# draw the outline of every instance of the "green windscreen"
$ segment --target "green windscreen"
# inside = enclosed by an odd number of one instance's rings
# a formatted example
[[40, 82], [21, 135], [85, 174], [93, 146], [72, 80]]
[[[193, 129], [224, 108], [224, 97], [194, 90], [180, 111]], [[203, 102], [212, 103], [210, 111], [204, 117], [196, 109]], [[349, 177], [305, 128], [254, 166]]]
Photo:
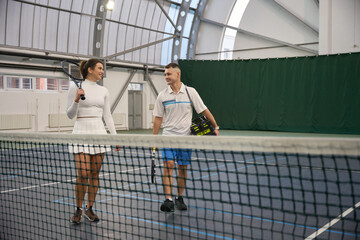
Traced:
[[351, 54], [293, 58], [248, 60], [214, 61], [180, 60], [179, 64], [182, 70], [182, 80], [185, 84], [193, 87], [198, 91], [204, 102], [213, 114], [222, 129], [245, 130], [287, 131], [302, 132], [360, 134], [360, 53]]

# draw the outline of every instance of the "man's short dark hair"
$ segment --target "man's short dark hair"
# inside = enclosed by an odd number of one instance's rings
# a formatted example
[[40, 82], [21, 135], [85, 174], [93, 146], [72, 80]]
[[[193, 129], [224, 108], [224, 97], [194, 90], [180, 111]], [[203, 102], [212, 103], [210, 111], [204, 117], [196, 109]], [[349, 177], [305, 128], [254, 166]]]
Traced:
[[180, 66], [178, 64], [174, 63], [169, 63], [169, 64], [165, 66], [165, 69], [173, 68], [177, 68], [180, 69]]

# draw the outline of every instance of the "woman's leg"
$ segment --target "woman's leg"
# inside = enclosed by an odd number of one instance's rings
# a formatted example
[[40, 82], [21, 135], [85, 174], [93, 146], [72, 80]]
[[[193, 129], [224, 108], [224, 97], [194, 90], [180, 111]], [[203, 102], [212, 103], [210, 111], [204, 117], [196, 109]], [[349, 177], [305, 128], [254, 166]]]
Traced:
[[87, 189], [88, 177], [90, 170], [90, 156], [86, 154], [81, 153], [79, 154], [74, 154], [77, 172], [77, 176], [75, 188], [76, 204], [76, 210], [71, 220], [72, 223], [79, 224], [81, 221], [82, 215], [82, 211], [81, 209], [86, 191]]
[[90, 174], [90, 166], [91, 168], [90, 159], [90, 155], [82, 153], [78, 153], [80, 154], [74, 154], [77, 172], [78, 173], [76, 181], [75, 190], [76, 202], [76, 206], [80, 208], [82, 207], [83, 202], [86, 191], [87, 191], [88, 177]]
[[91, 155], [91, 159], [90, 160], [91, 164], [91, 168], [89, 174], [88, 198], [88, 208], [92, 207], [95, 201], [96, 196], [97, 194], [99, 183], [99, 173], [101, 169], [103, 160], [104, 158], [104, 154], [98, 154], [96, 155]]

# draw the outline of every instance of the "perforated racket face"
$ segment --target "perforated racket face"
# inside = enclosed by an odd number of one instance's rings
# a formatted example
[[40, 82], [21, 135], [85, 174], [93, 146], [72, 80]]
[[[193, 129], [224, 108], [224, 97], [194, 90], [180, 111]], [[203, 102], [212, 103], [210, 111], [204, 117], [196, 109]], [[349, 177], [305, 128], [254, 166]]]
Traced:
[[[69, 69], [70, 71], [70, 64], [72, 64], [78, 66], [79, 66], [79, 63], [75, 61], [71, 60], [65, 60], [63, 61], [62, 62], [62, 69], [65, 74], [72, 79], [76, 84], [76, 81], [81, 81], [79, 82], [83, 81], [83, 77], [82, 79], [81, 76], [77, 76], [74, 74], [70, 74]], [[66, 64], [68, 64], [68, 67], [66, 67]], [[79, 75], [81, 74], [76, 74]]]
[[[75, 61], [71, 60], [66, 60], [62, 61], [62, 69], [65, 74], [72, 79], [72, 80], [77, 86], [80, 90], [82, 87], [82, 85], [83, 79], [76, 76], [73, 75], [75, 74], [70, 74], [69, 71], [71, 65], [69, 64], [72, 64], [76, 66], [79, 66], [79, 63]], [[81, 99], [84, 100], [86, 99], [84, 95], [81, 95]], [[66, 68], [66, 63], [68, 64], [68, 68]], [[80, 75], [80, 73], [77, 74]]]

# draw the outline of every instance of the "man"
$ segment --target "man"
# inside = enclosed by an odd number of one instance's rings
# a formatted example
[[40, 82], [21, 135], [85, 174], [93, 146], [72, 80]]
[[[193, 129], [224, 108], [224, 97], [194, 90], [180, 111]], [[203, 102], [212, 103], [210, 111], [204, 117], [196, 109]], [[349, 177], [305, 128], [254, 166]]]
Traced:
[[[165, 68], [165, 79], [168, 85], [169, 86], [160, 92], [155, 103], [153, 115], [154, 115], [153, 134], [157, 135], [163, 120], [163, 135], [191, 135], [191, 130], [190, 129], [192, 118], [192, 107], [191, 102], [187, 93], [187, 90], [193, 103], [195, 109], [197, 113], [200, 113], [209, 119], [215, 130], [215, 134], [219, 136], [219, 127], [211, 113], [204, 104], [197, 91], [193, 88], [185, 86], [181, 81], [181, 71], [179, 66], [175, 63], [170, 63]], [[173, 173], [175, 161], [177, 162], [178, 166], [177, 185], [178, 183], [177, 196], [174, 202], [178, 210], [185, 210], [188, 208], [184, 202], [182, 195], [186, 185], [187, 173], [187, 167], [190, 163], [191, 157], [191, 150], [187, 149], [162, 149], [162, 155], [164, 163], [163, 182], [166, 199], [159, 209], [162, 211], [169, 212], [174, 211], [174, 204], [172, 199]]]

